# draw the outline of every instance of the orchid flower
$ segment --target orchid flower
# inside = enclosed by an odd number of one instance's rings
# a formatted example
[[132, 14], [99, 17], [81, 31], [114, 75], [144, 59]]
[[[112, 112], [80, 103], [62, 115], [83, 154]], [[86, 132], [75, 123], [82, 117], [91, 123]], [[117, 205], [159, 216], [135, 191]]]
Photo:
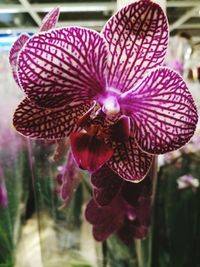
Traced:
[[43, 31], [30, 38], [24, 36], [19, 38], [11, 49], [10, 60], [15, 79], [27, 96], [18, 107], [14, 115], [13, 123], [17, 131], [26, 136], [43, 139], [61, 139], [70, 135], [71, 148], [75, 159], [80, 167], [93, 173], [105, 165], [125, 180], [135, 182], [141, 181], [147, 174], [152, 163], [154, 155], [165, 153], [179, 148], [189, 141], [195, 130], [197, 119], [197, 111], [192, 97], [185, 83], [177, 73], [170, 69], [162, 66], [168, 43], [168, 23], [165, 15], [159, 5], [149, 0], [141, 0], [127, 6], [118, 11], [106, 24], [100, 33], [89, 29], [76, 27], [60, 28], [50, 30], [57, 20], [57, 14], [52, 21], [49, 14], [47, 27], [41, 27]]
[[65, 165], [59, 167], [59, 172], [57, 176], [56, 175], [56, 180], [58, 184], [55, 191], [57, 192], [60, 197], [63, 202], [64, 200], [64, 206], [66, 206], [70, 200], [72, 195], [75, 191], [80, 183], [81, 179], [81, 175], [74, 161], [71, 151], [68, 152], [67, 160], [65, 164]]
[[94, 238], [98, 241], [105, 241], [112, 233], [116, 232], [122, 241], [127, 244], [131, 242], [134, 238], [139, 239], [145, 238], [148, 232], [148, 229], [150, 222], [152, 187], [152, 178], [149, 174], [144, 180], [139, 183], [133, 183], [127, 182], [122, 179], [107, 166], [106, 165], [92, 175], [93, 193], [93, 197], [88, 204], [86, 210], [86, 218], [93, 226], [93, 232]]

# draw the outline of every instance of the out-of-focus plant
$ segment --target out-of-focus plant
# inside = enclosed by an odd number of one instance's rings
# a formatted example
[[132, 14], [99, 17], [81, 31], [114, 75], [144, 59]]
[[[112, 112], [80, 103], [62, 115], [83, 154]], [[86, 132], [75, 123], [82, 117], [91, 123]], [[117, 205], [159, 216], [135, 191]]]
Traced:
[[3, 175], [3, 170], [1, 166], [0, 167], [0, 205], [2, 208], [6, 208], [7, 204], [7, 192]]
[[200, 263], [199, 249], [200, 243], [200, 190], [199, 186], [200, 180], [199, 176], [200, 170], [200, 150], [196, 147], [191, 149], [193, 141], [189, 144], [189, 149], [181, 149], [178, 154], [172, 155], [168, 158], [164, 165], [161, 166], [158, 174], [159, 180], [158, 178], [157, 192], [155, 202], [153, 236], [153, 245], [152, 266], [169, 267], [184, 267], [191, 266], [198, 267]]
[[189, 187], [193, 188], [194, 191], [198, 186], [199, 188], [199, 181], [198, 179], [193, 177], [191, 174], [186, 174], [188, 175], [184, 175], [180, 177], [177, 179], [178, 189], [184, 189]]

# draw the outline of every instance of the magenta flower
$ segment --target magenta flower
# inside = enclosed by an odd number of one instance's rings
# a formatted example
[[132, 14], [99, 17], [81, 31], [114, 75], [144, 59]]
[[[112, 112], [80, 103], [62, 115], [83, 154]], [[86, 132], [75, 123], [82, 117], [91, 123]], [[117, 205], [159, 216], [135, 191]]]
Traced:
[[71, 197], [80, 183], [81, 179], [81, 175], [75, 163], [72, 155], [70, 151], [69, 151], [66, 163], [65, 164], [65, 165], [59, 167], [59, 172], [57, 176], [56, 175], [56, 180], [58, 184], [57, 188], [56, 186], [56, 191], [60, 197], [63, 202], [64, 200], [64, 205], [67, 205], [71, 198]]
[[2, 208], [6, 208], [7, 204], [7, 191], [5, 185], [5, 183], [4, 182], [0, 182], [0, 205]]
[[152, 182], [149, 175], [142, 181], [139, 183], [133, 183], [127, 182], [122, 179], [109, 168], [105, 165], [95, 173], [92, 174], [93, 193], [93, 197], [88, 204], [86, 210], [86, 218], [93, 226], [93, 235], [97, 241], [104, 241], [112, 234], [116, 232], [121, 239], [126, 243], [130, 243], [134, 238], [141, 239], [145, 238], [148, 232], [148, 228], [150, 223], [152, 187]]
[[79, 166], [94, 173], [105, 164], [121, 177], [129, 181], [140, 181], [145, 177], [152, 163], [153, 155], [165, 153], [179, 148], [189, 141], [194, 132], [197, 121], [197, 111], [190, 93], [185, 83], [177, 73], [170, 69], [161, 66], [166, 52], [168, 40], [168, 25], [167, 20], [160, 6], [148, 0], [141, 0], [123, 8], [110, 19], [100, 33], [88, 29], [73, 27], [49, 30], [56, 19], [42, 32], [24, 40], [18, 39], [11, 50], [11, 63], [13, 67], [15, 78], [27, 96], [18, 107], [15, 113], [13, 122], [16, 129], [22, 134], [33, 138], [54, 139], [60, 139], [70, 135], [71, 146], [73, 154]]

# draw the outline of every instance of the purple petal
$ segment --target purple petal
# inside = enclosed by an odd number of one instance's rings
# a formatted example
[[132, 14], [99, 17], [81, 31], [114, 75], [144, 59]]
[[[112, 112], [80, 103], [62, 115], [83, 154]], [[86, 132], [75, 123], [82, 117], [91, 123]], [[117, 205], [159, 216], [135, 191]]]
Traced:
[[85, 133], [78, 132], [80, 133], [72, 133], [70, 136], [70, 140], [72, 152], [77, 163], [80, 168], [93, 172], [97, 170], [108, 161], [111, 157], [113, 153], [113, 150], [109, 146], [105, 144], [103, 140]]
[[93, 230], [93, 235], [96, 241], [104, 241], [112, 234], [117, 231], [120, 226], [121, 222], [119, 221], [114, 220], [112, 219], [108, 224], [104, 225], [105, 224], [101, 225], [94, 225]]
[[94, 200], [93, 199], [88, 203], [85, 214], [87, 220], [92, 224], [93, 224], [93, 232], [94, 238], [98, 241], [102, 241], [107, 239], [112, 233], [116, 231], [122, 226], [124, 219], [124, 213], [119, 211], [122, 209], [121, 203], [117, 198], [115, 203], [114, 201], [111, 206], [106, 206], [102, 207], [98, 206]]
[[59, 8], [55, 8], [47, 14], [44, 18], [42, 22], [42, 24], [39, 30], [40, 32], [45, 31], [47, 31], [54, 28], [54, 26], [55, 28], [59, 18], [60, 12]]
[[112, 17], [105, 26], [102, 33], [109, 45], [109, 48], [111, 55], [109, 59], [108, 85], [123, 92], [130, 90], [144, 76], [145, 72], [153, 69], [162, 64], [166, 52], [168, 40], [168, 25], [166, 17], [159, 5], [148, 0], [141, 1], [138, 1], [130, 5], [123, 8]]
[[119, 237], [125, 244], [129, 245], [135, 239], [143, 239], [147, 237], [148, 231], [148, 227], [144, 225], [141, 225], [135, 221], [134, 222], [126, 221], [123, 226], [123, 227], [120, 228], [117, 233]]
[[13, 119], [13, 123], [17, 131], [26, 136], [34, 138], [49, 139], [60, 139], [65, 137], [69, 135], [72, 131], [76, 131], [78, 127], [76, 126], [76, 122], [92, 105], [88, 104], [77, 105], [73, 107], [62, 107], [61, 109], [57, 110], [46, 109], [40, 108], [36, 106], [26, 98], [21, 103], [16, 110]]
[[126, 220], [122, 227], [117, 231], [117, 234], [121, 240], [122, 241], [127, 245], [131, 244], [131, 241], [132, 243], [134, 238], [133, 233], [133, 226], [134, 222], [129, 222], [131, 221]]
[[106, 85], [105, 74], [107, 66], [107, 49], [105, 40], [95, 31], [74, 27], [69, 28], [62, 28], [43, 33], [36, 35], [28, 41], [19, 56], [19, 66], [18, 73], [21, 85], [28, 97], [38, 105], [43, 107], [52, 108], [59, 107], [74, 102], [78, 103], [96, 98], [104, 92]]
[[102, 189], [108, 187], [113, 183], [117, 185], [122, 185], [120, 184], [124, 181], [121, 178], [106, 165], [105, 165], [102, 167], [96, 172], [92, 174], [91, 179], [92, 185], [97, 188], [100, 189]]
[[2, 208], [6, 208], [7, 204], [7, 191], [5, 185], [6, 184], [0, 184], [0, 205]]
[[151, 216], [151, 211], [152, 203], [151, 196], [144, 196], [139, 198], [139, 207], [137, 207], [136, 211], [138, 222], [142, 225], [150, 226]]
[[149, 172], [146, 177], [141, 181], [139, 183], [135, 183], [125, 182], [123, 185], [122, 191], [121, 193], [123, 197], [129, 204], [130, 205], [135, 207], [139, 207], [140, 203], [140, 198], [147, 197], [149, 198], [151, 196], [152, 192], [152, 180], [151, 182], [152, 177], [150, 177]]
[[102, 206], [110, 204], [114, 198], [119, 192], [120, 191], [123, 184], [123, 179], [120, 177], [107, 166], [105, 164], [103, 167], [96, 172], [92, 174], [91, 179], [92, 184], [95, 188], [93, 190], [93, 195], [95, 200], [98, 204]]
[[133, 137], [129, 137], [129, 141], [125, 142], [120, 142], [116, 143], [116, 146], [112, 157], [107, 163], [108, 166], [115, 172], [124, 179], [128, 181], [134, 182], [138, 182], [142, 180], [146, 175], [147, 174], [152, 162], [153, 158], [153, 156], [146, 153], [141, 150], [138, 146], [134, 138]]
[[2, 167], [0, 165], [0, 205], [2, 208], [6, 208], [7, 204], [7, 191], [4, 179], [3, 177], [4, 175]]
[[121, 107], [124, 113], [133, 119], [135, 126], [135, 137], [141, 149], [149, 153], [156, 154], [162, 154], [179, 148], [189, 141], [194, 133], [198, 119], [197, 112], [193, 99], [185, 83], [179, 75], [172, 70], [165, 68], [158, 68], [149, 74], [141, 83], [137, 88], [123, 95], [121, 99]]
[[20, 35], [19, 38], [15, 41], [10, 50], [9, 56], [9, 60], [11, 67], [13, 75], [14, 78], [18, 85], [20, 86], [17, 75], [17, 62], [19, 53], [23, 47], [24, 45], [30, 37], [28, 36], [29, 35], [24, 33]]
[[108, 188], [110, 187], [102, 189], [93, 188], [93, 196], [95, 200], [98, 204], [98, 205], [102, 206], [106, 206], [110, 204], [115, 196], [116, 196], [117, 192], [116, 192], [114, 187], [114, 191], [112, 187]]
[[62, 171], [62, 184], [60, 190], [60, 195], [63, 201], [65, 201], [66, 205], [68, 203], [73, 193], [80, 183], [80, 177], [81, 179], [80, 173], [74, 160], [71, 151], [69, 151], [67, 161]]
[[96, 225], [101, 225], [105, 223], [110, 221], [112, 217], [111, 214], [111, 210], [110, 206], [102, 207], [97, 204], [94, 200], [95, 199], [91, 199], [87, 205], [85, 213], [86, 220], [87, 219], [91, 224]]

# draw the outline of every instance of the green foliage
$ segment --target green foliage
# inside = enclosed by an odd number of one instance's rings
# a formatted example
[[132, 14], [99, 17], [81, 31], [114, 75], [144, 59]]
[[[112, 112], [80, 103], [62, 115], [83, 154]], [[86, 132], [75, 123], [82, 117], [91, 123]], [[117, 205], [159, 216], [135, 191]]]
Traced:
[[24, 153], [20, 153], [15, 163], [12, 163], [12, 166], [7, 166], [5, 163], [4, 173], [6, 184], [7, 190], [8, 204], [6, 209], [0, 208], [0, 266], [4, 266], [8, 267], [13, 265], [15, 254], [15, 249], [20, 229], [19, 224], [20, 226], [20, 206], [22, 194], [22, 183], [23, 177], [22, 177], [24, 162]]
[[91, 265], [83, 261], [76, 260], [72, 260], [69, 267], [93, 267]]

